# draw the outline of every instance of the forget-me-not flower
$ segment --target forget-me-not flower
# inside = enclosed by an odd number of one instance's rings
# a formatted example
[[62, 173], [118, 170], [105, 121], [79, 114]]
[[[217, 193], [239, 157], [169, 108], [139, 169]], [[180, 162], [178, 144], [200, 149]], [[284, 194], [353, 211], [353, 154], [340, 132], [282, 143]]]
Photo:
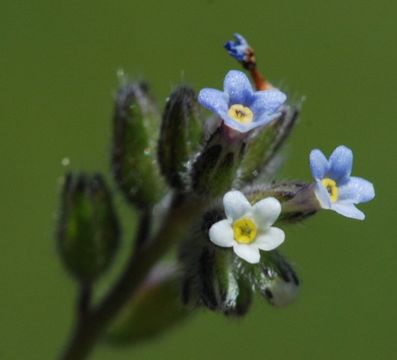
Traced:
[[275, 89], [260, 91], [254, 91], [248, 78], [243, 72], [235, 70], [230, 70], [227, 74], [224, 80], [224, 91], [207, 88], [201, 90], [198, 97], [199, 103], [209, 110], [219, 115], [225, 125], [241, 133], [245, 133], [257, 127], [264, 126], [280, 115], [280, 107], [286, 100], [286, 95], [279, 90]]
[[374, 189], [372, 183], [362, 178], [350, 176], [352, 168], [353, 154], [351, 150], [345, 146], [341, 145], [335, 149], [328, 160], [320, 150], [316, 149], [311, 151], [310, 156], [310, 164], [312, 175], [316, 181], [315, 194], [322, 208], [333, 210], [342, 215], [353, 219], [364, 220], [365, 214], [356, 208], [355, 204], [369, 201], [373, 199], [375, 195]]
[[235, 41], [232, 40], [227, 42], [224, 46], [228, 53], [238, 61], [242, 62], [246, 62], [249, 61], [249, 57], [253, 52], [251, 48], [245, 38], [241, 35], [237, 33], [234, 33]]
[[212, 225], [209, 231], [209, 237], [212, 242], [218, 246], [223, 247], [232, 247], [236, 255], [250, 263], [258, 263], [260, 259], [260, 254], [259, 250], [269, 251], [274, 249], [280, 245], [284, 241], [285, 235], [281, 229], [271, 226], [277, 219], [281, 212], [281, 206], [278, 200], [271, 197], [261, 200], [252, 206], [241, 192], [237, 191], [230, 191], [225, 194], [223, 200], [224, 208], [227, 219], [219, 221]]

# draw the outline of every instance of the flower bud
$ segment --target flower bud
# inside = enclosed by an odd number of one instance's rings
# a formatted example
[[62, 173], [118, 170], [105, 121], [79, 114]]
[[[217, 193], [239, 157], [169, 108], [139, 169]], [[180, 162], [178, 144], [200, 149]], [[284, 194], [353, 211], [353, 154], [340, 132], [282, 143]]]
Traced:
[[314, 185], [298, 181], [290, 181], [292, 182], [277, 183], [267, 186], [259, 186], [244, 188], [244, 192], [251, 203], [255, 203], [260, 200], [267, 197], [274, 197], [282, 204], [282, 211], [278, 221], [289, 222], [294, 222], [301, 221], [315, 214], [321, 208], [314, 192]]
[[292, 268], [284, 258], [275, 250], [271, 251], [262, 251], [259, 264], [250, 264], [241, 259], [237, 258], [234, 265], [236, 274], [247, 286], [259, 293], [270, 303], [275, 306], [280, 307], [285, 306], [294, 301], [298, 293], [299, 283], [298, 277]]
[[161, 171], [170, 186], [175, 188], [182, 189], [186, 186], [187, 180], [187, 164], [194, 151], [197, 149], [201, 133], [201, 127], [197, 118], [198, 110], [194, 92], [191, 88], [185, 87], [178, 87], [171, 95], [167, 102], [162, 119], [161, 133], [158, 146], [158, 157]]
[[132, 345], [160, 334], [187, 318], [190, 312], [182, 303], [180, 297], [179, 275], [174, 267], [162, 265], [154, 269], [134, 296], [132, 300], [123, 307], [107, 335], [108, 341], [113, 344], [124, 345]]
[[260, 292], [266, 299], [269, 303], [277, 307], [287, 306], [294, 301], [298, 293], [299, 287], [299, 281], [295, 272], [285, 259], [276, 251], [272, 251], [263, 256], [260, 266], [263, 276], [259, 277], [256, 284]]
[[148, 94], [148, 90], [146, 85], [141, 83], [132, 83], [121, 87], [116, 98], [113, 122], [113, 141], [112, 164], [113, 173], [118, 186], [128, 201], [133, 204], [139, 207], [146, 207], [155, 203], [161, 195], [162, 183], [156, 167], [156, 160], [155, 141], [158, 125], [158, 117], [152, 101]]
[[182, 266], [183, 271], [182, 288], [182, 298], [184, 303], [193, 307], [204, 305], [212, 310], [222, 312], [226, 315], [244, 315], [248, 310], [252, 301], [252, 287], [236, 270], [236, 266], [239, 262], [232, 250], [233, 249], [219, 247], [210, 242], [208, 235], [209, 229], [214, 223], [220, 220], [224, 217], [224, 212], [219, 210], [218, 206], [214, 206], [207, 210], [203, 215], [201, 221], [194, 225], [189, 234], [180, 245], [179, 252], [179, 261]]
[[197, 266], [197, 281], [199, 294], [201, 302], [207, 307], [211, 310], [217, 310], [221, 305], [219, 304], [220, 298], [218, 288], [217, 280], [214, 275], [214, 262], [215, 254], [213, 250], [209, 247], [203, 247], [201, 251]]
[[233, 272], [233, 253], [224, 249], [220, 249], [216, 248], [214, 252], [214, 272], [213, 277], [214, 284], [213, 284], [218, 291], [219, 304], [223, 312], [227, 314], [235, 309], [237, 305], [237, 300], [239, 293], [239, 288], [237, 280]]
[[211, 196], [218, 196], [222, 194], [230, 188], [235, 177], [237, 169], [241, 161], [242, 156], [244, 152], [245, 144], [242, 139], [231, 141], [223, 135], [224, 129], [218, 128], [208, 141], [204, 148], [198, 156], [193, 164], [191, 173], [193, 189], [200, 194]]
[[296, 106], [292, 107], [285, 105], [282, 109], [282, 113], [280, 117], [275, 120], [269, 125], [263, 128], [258, 129], [247, 144], [247, 150], [241, 165], [239, 172], [239, 177], [242, 182], [251, 182], [261, 176], [271, 174], [272, 166], [271, 167], [272, 161], [290, 134], [296, 123], [299, 116], [300, 108]]
[[201, 255], [199, 259], [197, 277], [199, 297], [202, 303], [210, 309], [223, 312], [226, 315], [242, 315], [246, 313], [251, 305], [252, 295], [252, 291], [243, 280], [236, 277], [234, 269], [234, 253], [228, 249], [221, 249], [210, 244], [202, 248]]
[[113, 208], [111, 195], [101, 175], [88, 176], [84, 174], [76, 175], [70, 173], [65, 177], [62, 192], [60, 220], [58, 226], [58, 249], [65, 266], [75, 278], [81, 282], [92, 282], [109, 267], [114, 256], [119, 243], [119, 227], [118, 220]]
[[238, 282], [238, 288], [239, 292], [235, 302], [235, 306], [231, 307], [224, 311], [225, 315], [231, 315], [240, 316], [245, 315], [248, 311], [252, 303], [253, 293], [252, 289], [245, 279], [239, 277]]

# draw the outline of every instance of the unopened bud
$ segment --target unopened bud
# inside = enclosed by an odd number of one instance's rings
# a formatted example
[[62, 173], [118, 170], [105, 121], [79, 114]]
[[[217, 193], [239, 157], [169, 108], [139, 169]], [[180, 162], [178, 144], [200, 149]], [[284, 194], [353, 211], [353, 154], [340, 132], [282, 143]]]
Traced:
[[212, 310], [220, 311], [227, 315], [244, 315], [248, 310], [251, 304], [252, 296], [252, 289], [245, 283], [244, 279], [236, 277], [234, 266], [234, 261], [235, 257], [233, 252], [228, 249], [221, 249], [210, 244], [208, 247], [204, 248], [200, 258], [198, 277], [201, 300], [206, 306]]
[[198, 110], [194, 92], [191, 88], [185, 87], [180, 87], [173, 92], [168, 100], [163, 114], [161, 130], [158, 147], [158, 155], [161, 171], [170, 186], [175, 188], [182, 189], [188, 184], [188, 177], [187, 173], [188, 167], [188, 162], [194, 152], [197, 148], [201, 134], [201, 127], [198, 121]]
[[120, 189], [129, 202], [139, 207], [146, 207], [155, 203], [161, 195], [161, 178], [158, 173], [156, 166], [156, 158], [155, 139], [157, 138], [158, 118], [153, 102], [148, 94], [148, 90], [146, 85], [141, 83], [132, 83], [121, 87], [116, 97], [113, 126], [113, 142], [112, 167], [115, 179]]
[[297, 181], [289, 181], [291, 182], [277, 183], [267, 186], [268, 185], [248, 187], [243, 191], [251, 203], [255, 203], [264, 198], [269, 197], [274, 197], [282, 204], [282, 211], [278, 221], [291, 222], [301, 221], [315, 214], [321, 208], [314, 192], [314, 184]]
[[276, 251], [266, 253], [262, 258], [260, 263], [261, 271], [261, 275], [256, 284], [260, 292], [270, 304], [279, 307], [287, 306], [295, 300], [297, 296], [299, 288], [299, 281], [295, 272], [286, 260]]
[[248, 284], [244, 278], [240, 278], [237, 280], [238, 284], [238, 295], [235, 301], [235, 305], [233, 307], [229, 307], [224, 313], [227, 315], [231, 315], [240, 316], [245, 315], [248, 311], [252, 303], [253, 291], [249, 283]]
[[193, 189], [200, 194], [212, 196], [220, 196], [231, 187], [244, 152], [245, 146], [242, 138], [235, 141], [231, 141], [223, 135], [224, 129], [218, 128], [208, 141], [203, 149], [194, 162], [191, 173]]
[[266, 175], [270, 175], [272, 171], [272, 161], [289, 136], [297, 121], [299, 116], [300, 108], [296, 106], [292, 107], [286, 105], [283, 106], [281, 115], [270, 124], [264, 128], [259, 128], [249, 141], [247, 145], [247, 150], [239, 170], [239, 177], [242, 182], [251, 182], [256, 179]]
[[108, 268], [115, 254], [119, 241], [119, 227], [118, 220], [113, 208], [111, 195], [101, 175], [89, 176], [82, 174], [77, 176], [70, 173], [65, 178], [62, 193], [60, 218], [58, 226], [58, 246], [60, 255], [67, 269], [81, 282], [90, 282], [94, 280]]

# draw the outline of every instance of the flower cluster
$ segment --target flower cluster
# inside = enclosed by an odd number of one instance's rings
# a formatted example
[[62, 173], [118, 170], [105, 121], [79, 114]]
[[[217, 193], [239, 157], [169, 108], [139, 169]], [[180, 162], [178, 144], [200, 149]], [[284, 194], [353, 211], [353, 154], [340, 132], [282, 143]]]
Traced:
[[[105, 333], [108, 322], [91, 322], [112, 310], [119, 314], [108, 334], [112, 340], [135, 343], [139, 340], [163, 331], [188, 315], [196, 306], [204, 306], [227, 315], [243, 315], [248, 311], [255, 291], [273, 306], [286, 306], [295, 299], [299, 288], [299, 279], [293, 268], [277, 249], [285, 240], [283, 225], [302, 221], [323, 209], [332, 210], [346, 217], [363, 220], [365, 216], [355, 205], [372, 200], [375, 195], [373, 185], [365, 179], [351, 176], [353, 152], [345, 146], [338, 146], [328, 160], [319, 149], [310, 152], [310, 167], [314, 181], [277, 181], [275, 174], [281, 159], [280, 152], [297, 123], [301, 109], [300, 103], [287, 102], [286, 94], [269, 83], [258, 69], [254, 52], [244, 37], [235, 33], [236, 40], [227, 42], [225, 48], [247, 73], [237, 70], [229, 70], [224, 78], [223, 91], [206, 87], [197, 94], [190, 86], [179, 86], [168, 97], [163, 111], [159, 111], [146, 83], [123, 81], [117, 93], [114, 105], [111, 164], [112, 172], [117, 188], [107, 185], [105, 176], [69, 173], [63, 182], [58, 230], [58, 246], [60, 257], [80, 288], [77, 329], [68, 358], [73, 358], [73, 346], [88, 336], [79, 329], [92, 330], [84, 321], [98, 327], [97, 335]], [[116, 257], [120, 236], [118, 216], [112, 198], [117, 189], [136, 214], [140, 215], [128, 264], [98, 306], [91, 306], [90, 298], [98, 280], [112, 265], [112, 260]], [[175, 264], [166, 271], [160, 262], [174, 245], [178, 248]], [[200, 110], [200, 106], [212, 112], [208, 117]], [[181, 308], [180, 298], [189, 306]], [[180, 288], [183, 294], [174, 294]]]
[[[284, 241], [284, 234], [282, 230], [271, 226], [277, 219], [281, 212], [282, 206], [276, 198], [272, 197], [265, 198], [259, 201], [252, 206], [242, 192], [233, 190], [225, 194], [223, 201], [226, 219], [214, 223], [209, 230], [209, 239], [216, 245], [222, 247], [232, 247], [236, 255], [250, 263], [259, 263], [260, 259], [259, 250], [270, 251], [279, 246]], [[279, 90], [273, 89], [258, 91], [253, 90], [250, 80], [244, 73], [236, 70], [231, 70], [225, 75], [223, 91], [209, 88], [202, 89], [199, 94], [198, 100], [201, 105], [217, 115], [222, 127], [245, 138], [255, 129], [266, 132], [266, 128], [275, 123], [283, 121], [281, 114], [287, 96]], [[353, 154], [351, 150], [345, 146], [337, 146], [328, 161], [320, 150], [313, 150], [310, 155], [310, 166], [315, 182], [309, 189], [301, 192], [297, 198], [301, 204], [310, 204], [313, 212], [319, 209], [330, 209], [344, 216], [356, 219], [363, 220], [365, 216], [363, 212], [356, 208], [355, 204], [369, 201], [375, 197], [373, 185], [365, 179], [350, 176], [352, 168]], [[225, 47], [229, 54], [242, 64], [246, 63], [253, 52], [245, 39], [240, 34], [235, 34], [236, 40], [227, 42]], [[298, 201], [288, 201], [284, 207], [297, 205]]]

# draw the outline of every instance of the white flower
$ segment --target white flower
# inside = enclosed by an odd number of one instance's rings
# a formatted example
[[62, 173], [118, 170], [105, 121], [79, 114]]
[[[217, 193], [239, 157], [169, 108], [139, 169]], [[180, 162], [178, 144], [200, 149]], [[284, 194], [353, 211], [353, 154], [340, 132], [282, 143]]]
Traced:
[[260, 254], [259, 250], [269, 251], [275, 249], [284, 241], [285, 235], [281, 229], [272, 226], [279, 216], [281, 211], [281, 206], [278, 200], [271, 197], [261, 200], [252, 206], [241, 192], [237, 191], [231, 191], [226, 193], [223, 199], [224, 208], [227, 219], [218, 222], [212, 225], [209, 231], [209, 238], [215, 244], [222, 247], [232, 247], [237, 256], [252, 264], [258, 263], [260, 259]]

